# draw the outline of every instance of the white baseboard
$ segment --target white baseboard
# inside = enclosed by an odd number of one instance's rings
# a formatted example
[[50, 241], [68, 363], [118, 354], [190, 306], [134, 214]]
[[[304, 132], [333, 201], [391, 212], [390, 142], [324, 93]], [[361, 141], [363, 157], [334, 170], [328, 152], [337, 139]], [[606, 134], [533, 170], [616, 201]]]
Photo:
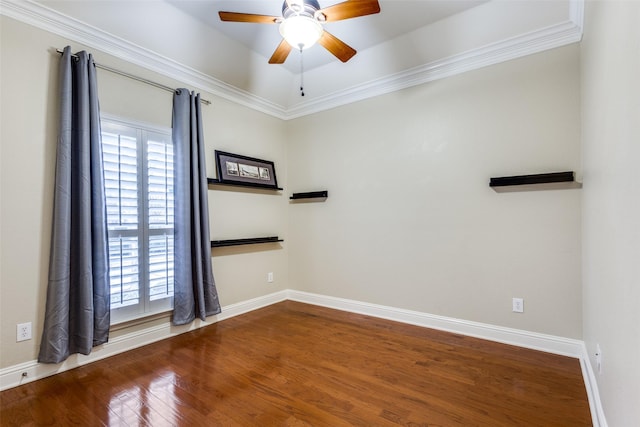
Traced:
[[583, 342], [578, 340], [526, 331], [425, 313], [351, 300], [314, 294], [292, 290], [288, 290], [288, 299], [292, 300], [371, 316], [460, 334], [551, 353], [578, 358], [582, 356]]
[[53, 375], [127, 351], [186, 332], [193, 330], [273, 304], [287, 299], [287, 291], [282, 291], [223, 307], [221, 313], [204, 321], [197, 319], [189, 325], [179, 326], [173, 326], [168, 322], [164, 324], [150, 327], [113, 338], [108, 343], [94, 348], [88, 356], [75, 354], [70, 356], [65, 362], [58, 364], [41, 364], [34, 360], [11, 366], [0, 370], [0, 391], [17, 386]]
[[288, 290], [288, 299], [291, 300], [370, 316], [459, 334], [546, 352], [575, 358], [579, 359], [589, 403], [592, 419], [593, 427], [607, 427], [594, 373], [583, 341], [550, 335], [503, 327], [430, 314], [352, 300], [315, 294], [293, 290]]
[[582, 354], [580, 362], [584, 381], [587, 393], [593, 424], [594, 427], [608, 427], [600, 397], [595, 373], [585, 344], [583, 342], [582, 349]]
[[593, 370], [583, 341], [453, 318], [346, 299], [293, 290], [285, 290], [224, 307], [220, 314], [212, 317], [205, 322], [197, 320], [190, 325], [177, 327], [167, 324], [152, 327], [120, 336], [97, 348], [88, 356], [73, 355], [63, 363], [55, 365], [41, 364], [34, 360], [0, 370], [0, 391], [49, 376], [126, 351], [230, 318], [286, 300], [290, 300], [361, 314], [419, 326], [441, 330], [565, 356], [577, 358], [580, 362], [591, 411], [594, 427], [607, 427]]

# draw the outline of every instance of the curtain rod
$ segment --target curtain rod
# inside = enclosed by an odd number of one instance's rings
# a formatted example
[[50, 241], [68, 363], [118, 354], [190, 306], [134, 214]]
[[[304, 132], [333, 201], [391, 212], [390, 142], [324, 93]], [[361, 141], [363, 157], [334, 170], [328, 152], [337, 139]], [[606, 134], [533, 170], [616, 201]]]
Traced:
[[[164, 90], [174, 93], [176, 89], [170, 87], [138, 76], [133, 75], [117, 69], [94, 62], [95, 66], [100, 69], [129, 78], [138, 81], [158, 88]], [[203, 98], [200, 98], [201, 103], [209, 106], [212, 102]], [[59, 49], [56, 49], [57, 53], [63, 54], [63, 51]], [[70, 54], [75, 58], [77, 58], [77, 54]]]

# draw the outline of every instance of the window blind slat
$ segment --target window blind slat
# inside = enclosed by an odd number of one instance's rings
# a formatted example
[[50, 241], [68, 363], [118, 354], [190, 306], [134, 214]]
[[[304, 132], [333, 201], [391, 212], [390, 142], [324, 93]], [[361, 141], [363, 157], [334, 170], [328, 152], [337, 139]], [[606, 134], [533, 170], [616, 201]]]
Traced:
[[[135, 127], [104, 121], [102, 134], [104, 173], [109, 235], [110, 289], [112, 309], [128, 307], [138, 305], [142, 307], [138, 312], [144, 312], [149, 302], [173, 297], [173, 271], [174, 265], [173, 242], [174, 199], [173, 194], [173, 149], [170, 136], [157, 133], [148, 133]], [[146, 236], [148, 230], [152, 235]]]

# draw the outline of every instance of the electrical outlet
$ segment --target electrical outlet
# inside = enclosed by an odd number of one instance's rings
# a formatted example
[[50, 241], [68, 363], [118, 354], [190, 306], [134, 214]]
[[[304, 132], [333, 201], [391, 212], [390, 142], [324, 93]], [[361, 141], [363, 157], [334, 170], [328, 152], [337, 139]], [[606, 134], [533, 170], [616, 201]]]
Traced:
[[268, 283], [272, 283], [274, 280], [273, 272], [269, 272], [267, 275], [267, 281]]
[[596, 350], [595, 357], [597, 370], [599, 374], [602, 374], [602, 351], [599, 344], [596, 344]]
[[512, 308], [513, 312], [522, 313], [523, 313], [524, 309], [524, 303], [522, 298], [513, 298], [512, 301]]
[[29, 322], [25, 323], [17, 324], [17, 342], [28, 340], [32, 339], [32, 326], [31, 322]]

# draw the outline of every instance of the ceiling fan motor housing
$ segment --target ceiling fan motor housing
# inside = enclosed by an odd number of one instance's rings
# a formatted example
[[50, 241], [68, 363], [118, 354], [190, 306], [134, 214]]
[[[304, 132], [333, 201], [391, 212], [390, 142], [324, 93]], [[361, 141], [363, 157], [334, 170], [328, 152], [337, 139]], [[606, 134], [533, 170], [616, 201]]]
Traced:
[[315, 14], [319, 9], [320, 11], [320, 6], [317, 0], [301, 0], [297, 1], [283, 1], [282, 11], [283, 17], [286, 19], [292, 16], [298, 15], [307, 16], [313, 19]]

